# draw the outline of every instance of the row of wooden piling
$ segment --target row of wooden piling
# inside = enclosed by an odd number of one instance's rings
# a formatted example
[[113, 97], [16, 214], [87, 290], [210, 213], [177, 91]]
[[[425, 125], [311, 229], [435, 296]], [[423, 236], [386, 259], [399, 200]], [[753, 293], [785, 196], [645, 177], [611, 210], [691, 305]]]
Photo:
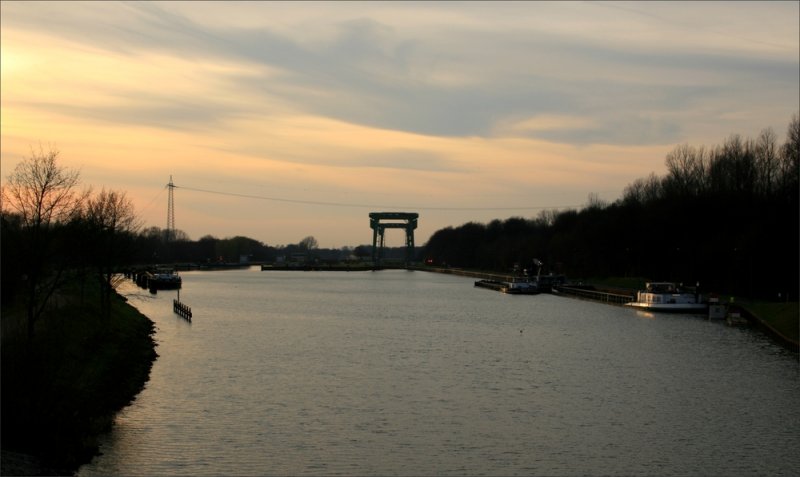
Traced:
[[175, 313], [189, 321], [191, 321], [192, 317], [192, 312], [191, 308], [177, 299], [173, 299], [173, 309], [174, 313]]

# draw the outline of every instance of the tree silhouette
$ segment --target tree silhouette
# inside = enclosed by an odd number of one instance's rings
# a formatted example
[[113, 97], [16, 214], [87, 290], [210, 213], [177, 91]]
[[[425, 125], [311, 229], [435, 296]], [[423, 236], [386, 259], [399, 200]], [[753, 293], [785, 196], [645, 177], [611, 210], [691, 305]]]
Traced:
[[79, 209], [89, 192], [78, 193], [79, 172], [59, 166], [57, 162], [59, 152], [52, 148], [46, 151], [40, 146], [38, 151], [31, 148], [31, 154], [18, 163], [2, 191], [3, 216], [14, 213], [18, 227], [11, 229], [14, 233], [3, 238], [12, 240], [16, 244], [18, 252], [24, 257], [24, 277], [20, 277], [26, 290], [27, 326], [28, 339], [33, 340], [35, 324], [53, 295], [62, 284], [66, 255], [56, 247], [60, 244], [55, 240], [59, 228], [69, 221]]

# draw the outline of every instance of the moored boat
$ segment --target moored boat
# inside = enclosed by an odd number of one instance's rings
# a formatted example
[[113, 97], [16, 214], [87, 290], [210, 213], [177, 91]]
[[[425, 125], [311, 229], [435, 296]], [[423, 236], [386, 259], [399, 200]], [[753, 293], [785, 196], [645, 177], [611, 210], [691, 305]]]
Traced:
[[637, 292], [635, 301], [626, 303], [625, 306], [651, 311], [694, 313], [702, 313], [708, 311], [708, 304], [702, 301], [698, 291], [690, 292], [685, 291], [674, 283], [670, 282], [648, 282], [646, 286], [645, 290]]
[[492, 289], [498, 291], [509, 294], [535, 294], [539, 293], [538, 285], [535, 282], [523, 277], [515, 277], [510, 280], [504, 281], [485, 279], [487, 280], [479, 280], [475, 282], [475, 286]]
[[147, 288], [154, 290], [179, 289], [182, 285], [182, 278], [173, 270], [167, 270], [161, 269], [147, 274]]

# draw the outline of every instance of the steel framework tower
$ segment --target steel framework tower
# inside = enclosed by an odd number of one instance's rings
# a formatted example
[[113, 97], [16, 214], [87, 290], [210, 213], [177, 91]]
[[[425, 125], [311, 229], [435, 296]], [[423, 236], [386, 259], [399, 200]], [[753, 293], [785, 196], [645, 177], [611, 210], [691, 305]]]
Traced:
[[174, 190], [175, 186], [173, 182], [172, 176], [170, 176], [170, 180], [167, 185], [168, 189], [168, 204], [167, 217], [166, 240], [170, 241], [174, 238], [175, 234], [174, 200]]
[[[413, 261], [414, 255], [414, 231], [417, 227], [418, 213], [398, 212], [373, 212], [369, 214], [370, 220], [370, 226], [373, 231], [373, 242], [372, 257], [374, 265], [379, 265], [383, 257], [384, 241], [385, 228], [400, 228], [405, 229], [406, 235], [406, 254], [405, 261], [407, 266]], [[389, 220], [393, 222], [384, 223], [383, 220]]]

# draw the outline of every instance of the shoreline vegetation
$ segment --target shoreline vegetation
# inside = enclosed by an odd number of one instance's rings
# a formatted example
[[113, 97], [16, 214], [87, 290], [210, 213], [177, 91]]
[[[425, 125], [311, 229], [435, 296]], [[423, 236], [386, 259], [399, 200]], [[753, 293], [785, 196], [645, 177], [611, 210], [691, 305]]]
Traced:
[[72, 475], [99, 452], [99, 437], [110, 429], [117, 413], [133, 401], [148, 381], [151, 368], [157, 356], [154, 323], [116, 293], [112, 296], [110, 316], [104, 316], [97, 307], [97, 299], [91, 296], [100, 292], [72, 289], [51, 299], [43, 316], [37, 323], [35, 338], [29, 342], [26, 338], [25, 309], [20, 303], [2, 304], [2, 457], [0, 464], [0, 475]]
[[736, 304], [749, 318], [763, 328], [765, 332], [775, 337], [778, 342], [796, 353], [800, 350], [800, 343], [798, 339], [800, 324], [800, 303], [794, 302], [773, 303], [749, 300]]

